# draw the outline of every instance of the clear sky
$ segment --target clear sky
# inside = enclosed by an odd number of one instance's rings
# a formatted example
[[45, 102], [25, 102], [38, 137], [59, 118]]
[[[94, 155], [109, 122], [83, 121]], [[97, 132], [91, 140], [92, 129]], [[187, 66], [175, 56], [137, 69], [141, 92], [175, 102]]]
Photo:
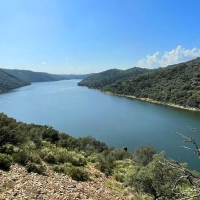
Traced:
[[68, 73], [82, 74], [101, 71], [112, 68], [127, 69], [136, 66], [151, 68], [160, 67], [192, 59], [200, 55], [200, 0], [0, 0], [0, 68], [25, 69], [36, 71], [43, 71], [51, 73]]

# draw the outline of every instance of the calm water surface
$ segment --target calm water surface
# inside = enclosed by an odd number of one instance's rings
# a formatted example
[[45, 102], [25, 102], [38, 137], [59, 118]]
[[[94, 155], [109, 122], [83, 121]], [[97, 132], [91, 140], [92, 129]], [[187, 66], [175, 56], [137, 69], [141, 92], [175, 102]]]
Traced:
[[188, 111], [161, 105], [158, 105], [146, 102], [128, 98], [105, 94], [96, 90], [89, 89], [85, 87], [78, 87], [77, 84], [81, 80], [71, 80], [66, 81], [35, 83], [31, 85], [6, 93], [0, 95], [0, 112], [4, 112], [8, 116], [27, 123], [44, 124], [50, 125], [61, 132], [65, 132], [75, 137], [80, 137], [90, 135], [101, 141], [106, 142], [108, 145], [120, 148], [127, 146], [131, 152], [136, 148], [143, 145], [153, 145], [159, 152], [165, 150], [167, 156], [182, 162], [188, 162], [190, 167], [197, 170], [200, 170], [200, 163], [194, 153], [180, 148], [179, 146], [184, 144], [181, 141], [181, 137], [174, 133], [176, 131], [181, 132], [190, 137], [194, 137], [200, 145], [200, 133], [191, 131], [187, 126], [191, 126], [200, 129], [200, 112]]

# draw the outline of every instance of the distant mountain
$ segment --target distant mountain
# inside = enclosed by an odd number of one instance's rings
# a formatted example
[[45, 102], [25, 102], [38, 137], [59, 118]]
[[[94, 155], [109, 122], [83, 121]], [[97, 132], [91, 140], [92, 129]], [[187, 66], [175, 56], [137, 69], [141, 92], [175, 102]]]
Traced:
[[60, 74], [60, 76], [65, 77], [69, 79], [83, 79], [91, 75], [92, 75], [92, 73], [90, 74], [79, 74], [81, 75], [73, 74]]
[[[137, 76], [129, 76], [129, 78], [120, 78], [118, 74], [121, 72], [118, 70], [110, 70], [95, 75], [95, 77], [89, 77], [80, 82], [79, 85], [83, 85], [94, 88], [102, 90], [102, 91], [120, 95], [134, 96], [138, 98], [145, 98], [150, 100], [154, 100], [162, 103], [169, 104], [174, 104], [180, 106], [187, 107], [185, 108], [191, 107], [196, 109], [200, 109], [200, 59], [199, 57], [190, 61], [189, 61], [174, 65], [168, 66], [168, 67], [151, 70], [149, 72], [141, 74]], [[114, 72], [109, 75], [108, 77], [108, 72]]]
[[141, 74], [149, 72], [151, 70], [135, 67], [132, 68], [127, 70], [112, 69], [108, 70], [98, 73], [91, 75], [84, 79], [80, 82], [77, 84], [80, 86], [86, 86], [90, 88], [99, 89], [101, 89], [106, 86], [116, 82], [117, 81], [130, 78], [131, 77], [135, 77]]
[[35, 72], [27, 70], [7, 69], [2, 69], [3, 71], [16, 77], [20, 79], [24, 80], [28, 82], [40, 82], [55, 81], [64, 80], [68, 80], [69, 78], [58, 75], [45, 73], [43, 72]]
[[3, 92], [18, 88], [23, 86], [30, 85], [30, 83], [26, 81], [20, 79], [14, 76], [9, 74], [2, 70], [0, 70], [0, 92]]

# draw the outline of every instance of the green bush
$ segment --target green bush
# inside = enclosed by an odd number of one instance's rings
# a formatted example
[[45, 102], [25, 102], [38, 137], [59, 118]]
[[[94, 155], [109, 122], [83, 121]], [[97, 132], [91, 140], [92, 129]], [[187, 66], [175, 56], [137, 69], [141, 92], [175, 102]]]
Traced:
[[115, 162], [119, 160], [123, 160], [127, 159], [132, 158], [132, 157], [131, 153], [126, 151], [122, 149], [110, 149], [109, 151], [105, 151], [98, 155], [97, 158], [98, 163], [99, 161], [99, 166], [98, 166], [101, 172], [105, 173], [107, 177], [108, 176], [111, 175], [115, 166]]
[[45, 167], [41, 165], [37, 165], [34, 163], [28, 162], [28, 165], [27, 163], [26, 168], [29, 173], [32, 172], [40, 174], [43, 174], [44, 176], [45, 172]]
[[40, 156], [36, 153], [32, 153], [30, 156], [30, 161], [34, 163], [41, 164], [41, 160]]
[[19, 151], [21, 152], [14, 153], [13, 156], [13, 160], [18, 163], [24, 166], [28, 163], [29, 160], [30, 162], [30, 155], [24, 151]]
[[61, 173], [63, 173], [70, 176], [73, 179], [79, 181], [84, 181], [88, 180], [88, 174], [83, 167], [75, 167], [71, 165], [73, 164], [69, 163], [66, 163], [62, 165], [55, 165], [51, 168], [56, 172]]
[[94, 154], [93, 154], [89, 156], [88, 155], [87, 160], [89, 162], [94, 163], [98, 162], [98, 155]]
[[122, 161], [120, 160], [114, 162], [115, 166], [113, 171], [112, 174], [115, 178], [116, 180], [120, 182], [124, 182], [126, 174], [130, 172], [130, 171], [133, 172], [135, 170], [133, 164], [132, 160], [131, 159], [127, 159]]
[[155, 148], [154, 148], [150, 146], [145, 146], [141, 147], [138, 147], [140, 148], [136, 149], [133, 155], [133, 159], [136, 163], [137, 164], [140, 166], [145, 166], [153, 160], [153, 155], [157, 154], [156, 153], [156, 152]]
[[[187, 181], [180, 179], [181, 175], [181, 171], [170, 166], [166, 165], [165, 153], [161, 152], [160, 154], [156, 154], [153, 156], [153, 160], [146, 165], [147, 166], [139, 167], [138, 165], [137, 169], [126, 174], [125, 181], [127, 186], [130, 186], [134, 188], [138, 192], [147, 193], [151, 195], [155, 199], [176, 199], [175, 197], [175, 193], [179, 193], [181, 189], [181, 185], [183, 184], [187, 184], [188, 179]], [[176, 183], [178, 183], [178, 187], [174, 188], [174, 184], [178, 179], [180, 180]]]
[[88, 174], [83, 167], [72, 167], [70, 173], [69, 171], [69, 175], [70, 175], [72, 179], [79, 181], [84, 181], [88, 180], [89, 176], [88, 178]]
[[87, 163], [85, 158], [83, 157], [72, 157], [70, 161], [71, 162], [73, 166], [85, 166]]
[[114, 176], [115, 178], [118, 182], [124, 182], [124, 174], [119, 172], [117, 174], [116, 172]]
[[64, 163], [66, 164], [59, 165], [55, 165], [52, 167], [53, 171], [60, 173], [68, 174], [68, 176], [71, 170], [72, 166], [72, 164], [70, 163]]
[[11, 144], [6, 144], [1, 147], [0, 148], [0, 152], [6, 154], [12, 155], [14, 152], [14, 146]]
[[9, 155], [0, 153], [0, 169], [5, 170], [9, 170], [13, 160], [12, 161], [12, 157]]
[[53, 152], [49, 152], [44, 158], [44, 162], [45, 161], [51, 164], [55, 164], [57, 161], [56, 155], [53, 154]]

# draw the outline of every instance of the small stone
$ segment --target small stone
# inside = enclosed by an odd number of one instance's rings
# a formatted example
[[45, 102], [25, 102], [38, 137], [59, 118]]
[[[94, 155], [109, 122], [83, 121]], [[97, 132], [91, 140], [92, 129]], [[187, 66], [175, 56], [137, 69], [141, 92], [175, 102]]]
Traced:
[[15, 196], [19, 195], [18, 194], [18, 192], [16, 192], [12, 195]]
[[68, 189], [71, 189], [76, 187], [76, 185], [72, 185], [68, 186]]

